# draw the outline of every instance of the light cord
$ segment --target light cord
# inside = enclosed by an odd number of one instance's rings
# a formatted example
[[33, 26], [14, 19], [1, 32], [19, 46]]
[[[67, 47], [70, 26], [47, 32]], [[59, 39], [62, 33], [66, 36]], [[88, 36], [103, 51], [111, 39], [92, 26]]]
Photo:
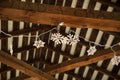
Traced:
[[[60, 30], [59, 29], [58, 27], [60, 27], [64, 25], [64, 22], [59, 23], [58, 26], [53, 28], [47, 31], [46, 31], [36, 36], [36, 35], [31, 35], [31, 36], [28, 35], [23, 35], [21, 36], [19, 35], [19, 36], [15, 35], [15, 36], [12, 35], [11, 34], [9, 34], [1, 30], [0, 33], [3, 33], [5, 35], [14, 38], [14, 37], [36, 37], [38, 39], [38, 41], [35, 41], [34, 46], [36, 46], [38, 49], [39, 47], [44, 47], [45, 42], [42, 41], [42, 40], [41, 41], [39, 37], [48, 33], [51, 33], [53, 30], [57, 30], [57, 33], [59, 33]], [[120, 45], [120, 42], [117, 43], [113, 45], [109, 46], [107, 45], [100, 44], [93, 41], [89, 40], [83, 37], [83, 36], [78, 36], [78, 38], [80, 38], [84, 40], [89, 43], [89, 45], [91, 47], [91, 44], [94, 44], [95, 46], [106, 47], [110, 48], [112, 52], [114, 53], [115, 56], [117, 54], [116, 51], [113, 49], [113, 47]], [[69, 34], [72, 32], [72, 33], [75, 33], [75, 31], [74, 30], [70, 30]], [[94, 47], [95, 49], [92, 50], [95, 52], [97, 49]], [[12, 48], [11, 48], [11, 51], [12, 51]], [[54, 34], [55, 35], [55, 34]], [[55, 36], [54, 36], [55, 37]], [[55, 42], [55, 41], [54, 42]], [[76, 41], [75, 41], [76, 42]], [[13, 43], [13, 42], [12, 42]], [[94, 54], [94, 53], [93, 54]]]

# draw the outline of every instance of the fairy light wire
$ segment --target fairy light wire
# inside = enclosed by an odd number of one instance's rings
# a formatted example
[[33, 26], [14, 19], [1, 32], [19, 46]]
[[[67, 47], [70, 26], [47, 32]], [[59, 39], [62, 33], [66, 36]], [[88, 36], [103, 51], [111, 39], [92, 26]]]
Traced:
[[[108, 47], [112, 50], [115, 55], [116, 55], [116, 51], [112, 48], [118, 45], [120, 45], [120, 42], [117, 43], [111, 46], [105, 45], [100, 44], [93, 41], [91, 41], [87, 39], [82, 36], [80, 36], [78, 37], [86, 41], [87, 43], [88, 41], [90, 46], [92, 42], [94, 44], [97, 46], [104, 47]], [[37, 36], [38, 39], [39, 37], [48, 33], [50, 33], [54, 30], [57, 30], [59, 32], [58, 26], [60, 26], [59, 27], [64, 25], [64, 22], [60, 22], [62, 23], [59, 23], [57, 27], [55, 27], [49, 30], [42, 33], [38, 35]], [[5, 35], [13, 38], [16, 37], [29, 37], [28, 35], [18, 36], [14, 35], [16, 36], [14, 36], [5, 32], [1, 30], [0, 33], [6, 34]], [[69, 34], [70, 33], [72, 32], [75, 33], [75, 31], [74, 30], [70, 30]], [[31, 35], [30, 37], [36, 37], [36, 35]]]
[[[120, 45], [120, 42], [117, 43], [111, 46], [104, 45], [97, 43], [93, 41], [91, 41], [81, 36], [78, 37], [86, 41], [87, 42], [92, 43], [98, 46], [103, 47], [107, 47], [111, 48], [114, 53], [113, 48], [114, 47], [118, 45]], [[42, 33], [37, 36], [38, 38], [39, 37], [53, 31], [54, 30], [58, 30], [57, 27], [55, 27], [51, 29]], [[1, 30], [0, 32], [6, 35], [14, 38], [15, 37], [22, 37], [22, 36], [15, 36], [17, 35], [14, 36], [5, 32]], [[29, 37], [28, 35], [23, 35], [24, 38], [25, 37]], [[35, 37], [36, 37], [36, 35], [31, 35], [30, 37]], [[71, 30], [69, 31], [75, 33], [75, 31]], [[59, 25], [57, 26], [61, 26], [63, 25]], [[61, 24], [61, 23], [60, 22], [60, 24]], [[62, 22], [62, 24], [63, 24], [63, 23]]]

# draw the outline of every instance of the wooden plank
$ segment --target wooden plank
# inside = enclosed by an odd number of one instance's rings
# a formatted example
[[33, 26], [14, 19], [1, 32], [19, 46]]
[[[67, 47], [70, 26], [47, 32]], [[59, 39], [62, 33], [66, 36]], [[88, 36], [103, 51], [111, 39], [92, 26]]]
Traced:
[[108, 71], [107, 70], [100, 67], [94, 65], [90, 65], [90, 67], [104, 74], [108, 75], [113, 78], [116, 79], [120, 79], [120, 76], [119, 76]]
[[[101, 67], [93, 66], [94, 67], [90, 66], [90, 68], [94, 69], [98, 71], [101, 73], [105, 74], [115, 79], [119, 79], [120, 78], [120, 76], [117, 75], [115, 75], [109, 72], [109, 71], [100, 68]], [[56, 52], [56, 54], [60, 54], [63, 55], [64, 57], [72, 59], [75, 58], [75, 56], [72, 56], [67, 54], [65, 55], [65, 53], [61, 51], [61, 52], [59, 50], [56, 50], [56, 48], [52, 48], [53, 47], [45, 46], [52, 50]], [[95, 67], [95, 68], [94, 68]], [[97, 67], [97, 68], [96, 67]], [[101, 70], [101, 71], [100, 71]]]
[[120, 10], [120, 5], [117, 4], [107, 0], [92, 0], [98, 2], [99, 2], [105, 5], [110, 6], [118, 10]]
[[[61, 51], [57, 50], [56, 48], [53, 48], [48, 45], [45, 45], [46, 48], [48, 48], [48, 49], [56, 52], [56, 54], [63, 55], [65, 58], [70, 58], [71, 59], [75, 58], [74, 56], [71, 56]], [[95, 70], [100, 71], [100, 73], [106, 74], [107, 75], [116, 79], [118, 79], [119, 76], [118, 75], [114, 75], [110, 73], [107, 71], [106, 70], [104, 71], [104, 70], [101, 70], [101, 68], [100, 69], [96, 66], [95, 67], [97, 67], [97, 68], [94, 68]], [[34, 47], [32, 45], [27, 47], [22, 47], [22, 48], [19, 48], [14, 50], [14, 54], [36, 48]], [[7, 71], [1, 71], [1, 72], [7, 72]], [[90, 68], [93, 68], [90, 66]], [[46, 64], [46, 63], [45, 63]], [[100, 70], [101, 70], [101, 71]]]
[[[120, 77], [120, 76], [114, 74], [106, 70], [101, 68], [102, 67], [98, 67], [94, 65], [89, 65], [90, 67], [91, 68], [96, 70], [100, 72], [101, 73], [105, 74], [115, 79], [119, 79]], [[76, 74], [69, 72], [64, 72], [71, 76], [75, 77], [77, 80], [81, 80], [82, 79], [83, 80], [82, 76], [81, 78], [79, 74], [79, 76]], [[30, 63], [34, 63], [38, 62], [48, 65], [46, 66], [51, 66], [53, 65], [49, 65], [51, 64], [45, 61], [42, 61], [42, 62], [38, 60], [32, 62]], [[7, 70], [1, 71], [1, 73], [2, 73], [13, 70], [13, 69], [8, 67]], [[87, 79], [83, 78], [86, 80], [88, 80], [88, 77]], [[12, 80], [14, 79], [12, 78], [11, 78]], [[28, 78], [27, 76], [26, 78]], [[19, 78], [20, 78], [20, 77], [19, 76]]]
[[[67, 74], [72, 77], [73, 77], [77, 80], [88, 80], [90, 79], [83, 78], [83, 77], [79, 75], [79, 77], [77, 74], [70, 72], [64, 72]], [[51, 63], [44, 61], [37, 61], [47, 65], [48, 66], [53, 66], [49, 64], [51, 64]], [[52, 62], [52, 64], [53, 64], [53, 63]]]
[[[57, 50], [56, 48], [52, 48], [52, 47], [50, 47], [49, 45], [44, 46], [49, 49], [48, 49], [56, 52], [56, 54], [63, 55], [64, 57], [66, 57], [66, 58], [70, 58], [70, 59], [76, 58], [74, 56], [70, 56], [70, 55], [66, 54], [64, 52]], [[101, 68], [100, 69], [98, 68], [96, 69], [96, 68], [93, 69], [100, 71], [100, 73], [102, 73], [114, 78], [116, 79], [118, 79], [119, 76], [118, 75], [115, 76], [115, 75], [114, 76], [110, 73], [108, 71], [105, 70], [105, 71], [101, 70]], [[31, 47], [27, 49], [30, 49]], [[91, 69], [92, 67], [90, 66]], [[24, 47], [23, 49], [25, 49]], [[95, 67], [97, 67], [96, 65]], [[15, 51], [15, 52], [17, 52]], [[17, 50], [17, 49], [16, 50]], [[18, 50], [19, 51], [19, 50]], [[20, 51], [21, 52], [21, 51]], [[101, 71], [100, 70], [101, 70]], [[104, 72], [104, 73], [103, 72]]]
[[70, 72], [64, 72], [70, 76], [74, 77], [76, 80], [90, 80], [85, 78], [84, 78], [80, 75], [78, 75], [74, 73], [69, 71]]
[[[113, 13], [109, 12], [99, 11], [88, 12], [85, 10], [69, 8], [70, 7], [62, 7], [49, 5], [39, 4], [40, 5], [36, 4], [29, 3], [29, 4], [21, 2], [16, 2], [16, 1], [12, 3], [8, 2], [1, 2], [0, 5], [0, 18], [3, 19], [11, 19], [17, 21], [22, 21], [36, 23], [52, 25], [56, 25], [61, 22], [65, 22], [65, 25], [68, 26], [72, 27], [87, 28], [93, 28], [103, 30], [109, 31], [113, 31], [120, 32], [120, 17], [117, 16], [120, 16], [120, 13], [112, 12]], [[27, 4], [30, 7], [26, 7]]]
[[30, 78], [31, 77], [24, 74], [21, 74], [20, 76], [9, 79], [12, 80], [22, 80]]
[[[108, 50], [103, 50], [97, 51], [95, 55], [89, 56], [85, 56], [77, 58], [75, 58], [71, 60], [58, 64], [51, 67], [49, 67], [44, 71], [47, 72], [48, 72], [48, 74], [54, 75], [54, 74], [63, 72], [73, 69], [77, 67], [79, 67], [87, 65], [98, 62], [98, 61], [103, 60], [109, 59], [113, 57], [113, 51], [112, 53], [110, 49], [106, 49]], [[120, 53], [120, 49], [119, 51], [120, 48], [119, 47], [115, 47], [115, 49], [114, 50], [118, 53]]]
[[0, 51], [0, 60], [1, 62], [14, 68], [15, 69], [19, 70], [24, 73], [30, 76], [35, 77], [41, 80], [57, 80], [55, 79], [51, 76], [50, 76], [47, 74], [34, 67], [33, 67], [26, 63], [17, 59], [16, 58], [9, 55], [5, 52], [4, 51]]
[[[73, 77], [77, 80], [84, 80], [82, 79], [87, 80], [89, 79], [83, 78], [83, 77], [79, 75], [78, 77], [78, 75], [73, 73], [74, 72], [64, 72], [67, 74], [72, 77]], [[10, 80], [20, 80], [23, 79], [21, 80], [25, 79], [29, 79], [30, 78], [31, 80], [30, 76], [28, 76], [23, 74], [18, 77], [11, 78]], [[51, 63], [46, 61], [35, 60], [32, 62], [28, 64], [33, 64], [38, 62], [44, 64], [48, 65], [46, 66], [51, 66], [54, 64], [52, 62], [52, 65], [51, 64]], [[8, 69], [6, 70], [0, 71], [0, 73], [4, 73], [5, 72], [15, 70], [12, 68], [8, 67]], [[28, 63], [28, 62], [27, 61], [27, 63]]]
[[30, 77], [32, 78], [23, 79], [26, 80], [40, 80], [38, 78]]

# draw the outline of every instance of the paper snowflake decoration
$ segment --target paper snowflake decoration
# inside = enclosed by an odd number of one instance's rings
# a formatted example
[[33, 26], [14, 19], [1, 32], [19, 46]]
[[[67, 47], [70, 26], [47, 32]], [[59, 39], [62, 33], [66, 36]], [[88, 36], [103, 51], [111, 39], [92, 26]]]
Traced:
[[51, 38], [51, 40], [55, 42], [57, 45], [63, 43], [61, 41], [63, 40], [64, 36], [63, 36], [59, 33], [52, 33]]
[[111, 59], [112, 65], [118, 65], [120, 61], [120, 56], [113, 55], [115, 56]]
[[13, 54], [13, 45], [10, 45], [10, 52], [12, 56]]
[[96, 46], [90, 46], [89, 50], [87, 50], [89, 56], [90, 55], [95, 55], [93, 54], [97, 51]]
[[62, 44], [69, 44], [69, 39], [67, 37], [63, 37], [61, 41]]
[[68, 39], [69, 45], [72, 45], [78, 43], [79, 40], [80, 42], [79, 37], [78, 35], [72, 35], [71, 34], [67, 35], [67, 36], [69, 40]]
[[37, 40], [39, 41], [35, 41], [33, 45], [34, 46], [38, 48], [43, 47], [44, 47], [45, 42], [41, 41], [43, 40]]

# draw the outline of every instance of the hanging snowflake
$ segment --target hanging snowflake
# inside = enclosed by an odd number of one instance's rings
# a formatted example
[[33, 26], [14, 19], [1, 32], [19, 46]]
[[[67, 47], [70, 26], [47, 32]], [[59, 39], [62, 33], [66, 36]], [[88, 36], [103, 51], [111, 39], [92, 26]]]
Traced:
[[93, 54], [97, 51], [96, 46], [90, 46], [89, 50], [87, 50], [89, 56], [90, 55], [95, 55]]
[[51, 40], [55, 42], [58, 46], [59, 43], [60, 45], [62, 40], [63, 40], [64, 36], [63, 36], [59, 33], [52, 33], [51, 38]]
[[120, 56], [113, 55], [115, 56], [111, 59], [112, 65], [118, 65], [120, 61]]
[[70, 34], [68, 35], [67, 36], [69, 40], [68, 39], [69, 45], [72, 45], [78, 43], [79, 40], [80, 42], [79, 37], [78, 35], [74, 35], [74, 36]]
[[69, 44], [69, 39], [67, 37], [63, 37], [61, 41], [62, 44]]
[[13, 45], [11, 43], [10, 48], [10, 52], [12, 56], [13, 54]]
[[37, 40], [39, 41], [35, 41], [33, 45], [34, 46], [38, 47], [36, 48], [44, 47], [45, 42], [41, 41], [43, 40]]

